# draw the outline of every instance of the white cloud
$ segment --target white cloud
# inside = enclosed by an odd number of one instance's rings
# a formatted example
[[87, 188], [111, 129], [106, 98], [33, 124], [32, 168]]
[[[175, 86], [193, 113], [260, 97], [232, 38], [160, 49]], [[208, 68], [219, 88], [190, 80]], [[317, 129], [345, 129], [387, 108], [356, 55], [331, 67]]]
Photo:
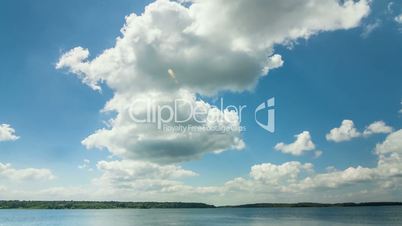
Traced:
[[343, 120], [341, 126], [338, 128], [333, 128], [326, 136], [326, 138], [327, 140], [337, 142], [348, 141], [354, 138], [362, 136], [361, 135], [361, 133], [357, 131], [354, 124], [352, 120]]
[[393, 128], [385, 124], [385, 122], [381, 121], [377, 121], [375, 122], [374, 122], [367, 127], [366, 128], [363, 133], [364, 136], [369, 136], [373, 134], [387, 134], [392, 132], [393, 130]]
[[101, 161], [97, 163], [97, 168], [102, 171], [103, 171], [109, 176], [115, 178], [127, 180], [130, 178], [131, 180], [144, 179], [174, 179], [186, 177], [196, 176], [196, 173], [188, 170], [185, 170], [178, 166], [174, 165], [163, 165], [163, 166], [153, 163], [128, 160], [114, 161]]
[[402, 130], [397, 130], [399, 131], [396, 131], [387, 136], [386, 140], [382, 143], [377, 145], [376, 148], [376, 152], [379, 154], [384, 154], [395, 153], [402, 154]]
[[107, 192], [118, 192], [123, 190], [128, 192], [128, 194], [135, 194], [143, 196], [147, 194], [148, 198], [155, 198], [153, 197], [149, 197], [151, 193], [167, 194], [184, 192], [186, 190], [190, 188], [190, 186], [185, 185], [181, 182], [179, 180], [183, 178], [196, 176], [199, 175], [192, 171], [183, 169], [179, 166], [173, 165], [161, 165], [153, 163], [128, 160], [121, 160], [117, 161], [99, 161], [96, 167], [103, 172], [102, 176], [93, 180], [93, 183], [98, 187]]
[[248, 51], [257, 51], [261, 49], [271, 48], [275, 44], [281, 44], [295, 40], [299, 38], [307, 38], [321, 31], [329, 31], [339, 29], [348, 29], [358, 26], [362, 18], [368, 14], [370, 9], [367, 1], [360, 1], [355, 3], [352, 1], [345, 1], [343, 4], [338, 1], [328, 0], [314, 0], [307, 3], [303, 1], [285, 1], [269, 2], [238, 0], [234, 1], [230, 4], [223, 0], [211, 0], [203, 1], [195, 0], [190, 9], [195, 18], [190, 30], [200, 35], [209, 35], [220, 41], [226, 42], [234, 48], [239, 50]]
[[14, 141], [18, 139], [19, 139], [19, 137], [15, 135], [15, 131], [10, 125], [6, 124], [0, 124], [0, 142], [3, 141]]
[[255, 165], [251, 168], [250, 177], [255, 180], [259, 180], [265, 183], [274, 185], [278, 185], [281, 183], [292, 183], [297, 179], [301, 172], [306, 171], [308, 172], [312, 170], [313, 166], [311, 163], [302, 164], [299, 162], [294, 161], [290, 162], [287, 162], [281, 165], [277, 165], [269, 163], [265, 163], [257, 165]]
[[394, 19], [397, 23], [402, 24], [402, 14], [399, 15], [394, 18]]
[[307, 38], [321, 31], [330, 31], [340, 29], [348, 29], [358, 26], [362, 18], [368, 15], [370, 9], [367, 1], [346, 1], [342, 4], [334, 0], [316, 0], [306, 4], [294, 1], [263, 2], [240, 0], [229, 3], [219, 0], [193, 1], [190, 7], [186, 8], [178, 3], [164, 0], [159, 0], [147, 6], [144, 13], [140, 15], [132, 14], [126, 18], [126, 23], [122, 30], [123, 36], [117, 39], [115, 47], [107, 50], [92, 61], [88, 61], [89, 51], [80, 47], [75, 48], [61, 57], [56, 67], [61, 68], [65, 67], [82, 78], [84, 82], [95, 89], [99, 89], [98, 82], [106, 82], [112, 89], [122, 91], [130, 83], [133, 88], [146, 90], [150, 87], [160, 90], [174, 90], [178, 88], [173, 86], [166, 76], [168, 68], [174, 70], [181, 87], [200, 93], [209, 93], [227, 89], [232, 90], [244, 90], [253, 86], [261, 73], [272, 52], [273, 45], [288, 43], [301, 38]]
[[305, 153], [306, 152], [311, 151], [315, 149], [315, 145], [312, 140], [311, 137], [310, 133], [307, 131], [305, 131], [295, 136], [297, 138], [296, 139], [293, 143], [289, 144], [281, 143], [276, 144], [275, 149], [284, 153], [295, 155], [301, 155]]
[[375, 173], [372, 169], [359, 166], [357, 167], [350, 167], [342, 171], [336, 171], [327, 173], [317, 174], [311, 177], [307, 177], [301, 181], [300, 181], [298, 185], [299, 189], [304, 189], [327, 188], [337, 188], [340, 186], [348, 184], [354, 184], [360, 182], [371, 181], [375, 177]]
[[6, 164], [0, 163], [0, 176], [7, 178], [14, 181], [27, 180], [51, 180], [55, 178], [55, 177], [52, 172], [48, 169], [27, 168], [23, 169], [16, 169], [11, 166], [11, 164]]
[[[402, 114], [402, 107], [401, 110], [398, 112]], [[402, 102], [401, 100], [401, 104], [402, 106]]]
[[225, 194], [236, 191], [255, 196], [266, 197], [267, 193], [276, 196], [292, 196], [293, 198], [302, 197], [305, 201], [305, 197], [315, 197], [320, 196], [320, 200], [328, 198], [328, 194], [335, 195], [339, 190], [341, 198], [346, 192], [350, 192], [356, 189], [361, 189], [360, 185], [365, 184], [364, 189], [368, 188], [374, 192], [364, 196], [366, 200], [373, 194], [379, 195], [383, 192], [390, 195], [392, 190], [400, 191], [402, 189], [400, 177], [402, 176], [402, 129], [388, 135], [384, 142], [377, 145], [376, 150], [378, 157], [378, 165], [372, 168], [359, 166], [355, 167], [349, 167], [344, 170], [338, 170], [332, 167], [325, 173], [315, 173], [312, 164], [308, 163], [303, 164], [299, 162], [289, 162], [278, 165], [270, 163], [264, 163], [251, 167], [250, 178], [236, 178], [230, 181], [225, 184]]
[[268, 59], [263, 69], [261, 70], [263, 70], [262, 74], [265, 75], [267, 75], [270, 70], [273, 69], [278, 68], [283, 66], [284, 62], [282, 59], [282, 56], [278, 54], [275, 54], [268, 58]]
[[[126, 107], [131, 101], [119, 96], [114, 98], [108, 102], [106, 109], [113, 109], [119, 113], [115, 119], [111, 121], [111, 128], [107, 128], [99, 130], [85, 139], [81, 142], [89, 149], [94, 148], [106, 148], [115, 155], [131, 159], [164, 163], [175, 163], [199, 158], [206, 153], [218, 153], [228, 149], [240, 150], [244, 148], [244, 144], [240, 134], [240, 123], [237, 113], [232, 111], [222, 111], [216, 107], [201, 100], [197, 100], [194, 94], [182, 90], [172, 94], [160, 93], [147, 94], [151, 97], [143, 96], [137, 97], [147, 99], [152, 98], [153, 101], [147, 101], [147, 104], [155, 108], [162, 106], [170, 106], [174, 108], [175, 100], [185, 101], [187, 104], [182, 107], [176, 108], [178, 118], [186, 118], [190, 109], [202, 109], [206, 112], [205, 119], [216, 119], [223, 118], [231, 120], [207, 120], [204, 122], [198, 122], [193, 119], [185, 123], [170, 122], [165, 124], [172, 127], [180, 125], [187, 127], [224, 128], [232, 128], [233, 130], [223, 132], [219, 131], [197, 131], [193, 132], [188, 130], [182, 131], [166, 131], [162, 128], [158, 129], [156, 124], [144, 123], [135, 123], [131, 117]], [[136, 108], [136, 117], [141, 118], [145, 118], [148, 113], [148, 108], [138, 105]]]
[[368, 137], [375, 134], [388, 134], [392, 132], [393, 128], [389, 126], [383, 121], [376, 121], [367, 126], [363, 132], [359, 132], [356, 128], [352, 120], [343, 120], [341, 125], [339, 128], [335, 128], [330, 131], [326, 136], [326, 139], [329, 141], [340, 142], [352, 140], [354, 138], [360, 137], [365, 136], [363, 137]]
[[[81, 47], [76, 47], [61, 56], [55, 68], [64, 68], [77, 75], [83, 82], [95, 90], [100, 90], [102, 82], [114, 92], [114, 97], [106, 105], [104, 111], [112, 111], [117, 113], [109, 128], [100, 129], [85, 139], [82, 143], [88, 148], [106, 148], [115, 155], [125, 158], [155, 162], [172, 163], [200, 158], [204, 153], [217, 153], [231, 149], [242, 149], [245, 145], [239, 132], [219, 133], [209, 132], [189, 133], [164, 133], [152, 126], [132, 122], [127, 113], [127, 107], [135, 100], [146, 97], [153, 97], [171, 103], [176, 97], [191, 100], [192, 105], [199, 105], [212, 110], [211, 115], [230, 115], [235, 118], [234, 112], [223, 112], [196, 97], [198, 95], [213, 95], [222, 90], [241, 91], [253, 89], [261, 75], [271, 69], [280, 67], [283, 63], [280, 55], [274, 54], [273, 46], [277, 44], [287, 45], [296, 42], [300, 38], [306, 39], [319, 32], [353, 28], [359, 25], [361, 20], [368, 15], [370, 8], [367, 0], [358, 1], [314, 0], [307, 4], [292, 0], [269, 2], [238, 0], [229, 2], [218, 0], [192, 1], [185, 5], [165, 0], [158, 0], [148, 5], [141, 15], [132, 14], [126, 17], [126, 22], [122, 30], [122, 36], [117, 38], [114, 47], [89, 60], [89, 50]], [[239, 127], [240, 122], [235, 120], [226, 125], [234, 128]], [[154, 106], [161, 103], [157, 101]]]
[[342, 171], [335, 171], [324, 174], [319, 174], [311, 178], [306, 178], [303, 182], [304, 186], [311, 187], [338, 187], [347, 184], [371, 181], [372, 182], [378, 182], [378, 185], [395, 180], [402, 175], [402, 129], [389, 134], [383, 143], [377, 144], [376, 149], [376, 153], [378, 156], [378, 162], [376, 167], [368, 168], [359, 166], [357, 167], [350, 167]]

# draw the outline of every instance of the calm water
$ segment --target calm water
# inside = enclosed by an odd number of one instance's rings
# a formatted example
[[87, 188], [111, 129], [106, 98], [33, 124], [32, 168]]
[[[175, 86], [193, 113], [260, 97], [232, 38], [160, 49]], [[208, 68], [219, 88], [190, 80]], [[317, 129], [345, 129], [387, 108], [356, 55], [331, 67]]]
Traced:
[[147, 226], [145, 225], [166, 226], [173, 225], [177, 226], [192, 225], [190, 226], [205, 225], [211, 226], [220, 225], [258, 226], [263, 225], [301, 225], [305, 226], [318, 225], [402, 225], [402, 207], [356, 207], [354, 208], [271, 208], [249, 209], [153, 209], [143, 210], [139, 209], [99, 210], [0, 210], [0, 226], [17, 225], [37, 226], [35, 225], [48, 226], [129, 226]]

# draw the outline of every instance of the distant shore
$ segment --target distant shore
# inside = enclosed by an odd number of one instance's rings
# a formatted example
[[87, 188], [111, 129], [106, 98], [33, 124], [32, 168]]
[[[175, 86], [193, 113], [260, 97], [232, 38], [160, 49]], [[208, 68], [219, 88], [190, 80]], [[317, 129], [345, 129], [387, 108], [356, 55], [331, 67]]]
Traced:
[[185, 202], [128, 202], [106, 201], [30, 201], [8, 200], [0, 201], [0, 209], [154, 209], [189, 208], [288, 208], [311, 207], [352, 207], [375, 206], [402, 206], [402, 202], [383, 202], [343, 203], [313, 203], [309, 202], [297, 203], [261, 203], [237, 205], [217, 206], [203, 203]]

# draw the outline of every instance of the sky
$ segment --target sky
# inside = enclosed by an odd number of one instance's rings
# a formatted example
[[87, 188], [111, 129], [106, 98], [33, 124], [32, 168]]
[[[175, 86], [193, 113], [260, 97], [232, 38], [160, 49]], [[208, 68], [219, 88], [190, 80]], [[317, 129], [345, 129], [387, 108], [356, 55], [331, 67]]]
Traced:
[[[43, 1], [39, 4], [24, 0], [0, 2], [0, 185], [0, 199], [59, 200], [178, 201], [196, 201], [220, 205], [260, 202], [298, 202], [393, 201], [402, 199], [402, 1], [368, 1], [304, 0], [260, 1], [241, 0], [137, 1], [133, 0]], [[199, 110], [199, 115], [183, 122], [169, 120], [168, 108], [180, 117], [187, 116], [189, 108]], [[134, 119], [151, 115], [150, 109], [156, 109], [154, 121], [141, 122]], [[264, 125], [270, 125], [275, 131], [268, 131]], [[174, 106], [179, 99], [184, 105]]]

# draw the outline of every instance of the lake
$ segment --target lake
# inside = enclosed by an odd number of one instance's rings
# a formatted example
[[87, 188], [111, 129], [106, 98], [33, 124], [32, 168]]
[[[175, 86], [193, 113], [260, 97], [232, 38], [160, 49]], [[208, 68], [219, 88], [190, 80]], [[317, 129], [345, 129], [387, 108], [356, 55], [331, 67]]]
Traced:
[[398, 206], [389, 206], [385, 207], [342, 207], [320, 208], [229, 208], [207, 209], [119, 209], [97, 210], [0, 210], [0, 226], [12, 226], [16, 225], [33, 226], [131, 226], [145, 226], [149, 225], [162, 226], [185, 226], [189, 225], [193, 226], [204, 225], [212, 226], [223, 225], [255, 226], [270, 225], [301, 225], [305, 226], [320, 225], [402, 225], [402, 207]]

